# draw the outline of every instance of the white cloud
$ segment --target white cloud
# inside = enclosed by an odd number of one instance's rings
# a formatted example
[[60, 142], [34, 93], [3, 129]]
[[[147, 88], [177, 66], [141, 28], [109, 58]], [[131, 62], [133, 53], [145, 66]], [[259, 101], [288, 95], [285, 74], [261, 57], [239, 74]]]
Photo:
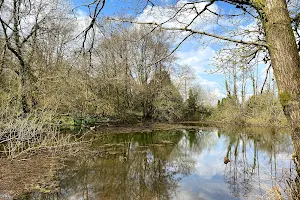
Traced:
[[[192, 21], [194, 22], [188, 27], [195, 29], [208, 29], [212, 27], [212, 20], [216, 20], [216, 16], [211, 13], [206, 11], [201, 14], [201, 16], [198, 16], [196, 20], [192, 20], [197, 16], [197, 12], [201, 11], [207, 4], [207, 2], [199, 3], [195, 4], [197, 11], [194, 9], [194, 5], [190, 4], [184, 4], [188, 1], [181, 0], [174, 6], [170, 6], [166, 7], [156, 6], [152, 7], [148, 6], [141, 15], [136, 18], [137, 21], [144, 22], [152, 22], [163, 23], [164, 27], [170, 27], [183, 28], [187, 26]], [[218, 10], [216, 5], [211, 5], [210, 10], [214, 11]]]
[[[219, 89], [218, 88], [220, 87], [218, 82], [216, 81], [211, 81], [206, 79], [205, 76], [211, 76], [205, 71], [209, 71], [212, 67], [210, 65], [215, 52], [212, 48], [208, 46], [204, 49], [192, 49], [188, 51], [179, 51], [175, 54], [178, 58], [178, 59], [177, 63], [181, 65], [188, 65], [190, 66], [194, 69], [197, 76], [196, 77], [195, 84], [199, 85], [203, 88], [207, 90], [207, 95], [211, 97], [210, 99], [209, 97], [210, 104], [216, 104], [216, 99], [220, 99], [224, 97], [225, 95], [221, 93]], [[209, 91], [213, 90], [213, 92]]]
[[[186, 5], [187, 0], [181, 0], [172, 6], [156, 6], [152, 7], [148, 6], [143, 12], [143, 13], [136, 18], [137, 21], [144, 22], [151, 22], [164, 23], [163, 26], [166, 27], [184, 28], [188, 25], [193, 29], [219, 34], [225, 37], [231, 37], [237, 39], [242, 39], [247, 41], [252, 40], [256, 40], [259, 34], [254, 34], [256, 29], [258, 29], [257, 24], [250, 16], [245, 16], [242, 18], [238, 17], [234, 19], [216, 18], [216, 16], [209, 12], [203, 12], [194, 22], [193, 19], [197, 16], [197, 12], [193, 8], [193, 4]], [[178, 57], [177, 63], [181, 65], [189, 65], [194, 69], [197, 76], [197, 82], [202, 86], [210, 88], [212, 92], [211, 95], [217, 99], [220, 99], [226, 96], [225, 93], [220, 92], [220, 82], [217, 78], [208, 80], [203, 75], [207, 75], [207, 71], [216, 70], [211, 64], [216, 53], [214, 49], [210, 46], [200, 49], [195, 48], [193, 45], [198, 42], [196, 38], [189, 38], [189, 40], [185, 41], [176, 53], [177, 59]], [[178, 44], [186, 36], [187, 32], [177, 32], [177, 35], [173, 34], [174, 38], [174, 44]], [[218, 7], [218, 6], [214, 4], [209, 7], [211, 11], [223, 13], [228, 11]], [[206, 2], [195, 4], [198, 12], [204, 8], [207, 4]], [[199, 44], [209, 42], [206, 37], [200, 37], [201, 40]], [[239, 14], [240, 10], [232, 9], [229, 13]], [[248, 30], [253, 32], [249, 34]], [[189, 24], [192, 20], [194, 23]]]
[[206, 79], [201, 76], [198, 76], [198, 80], [197, 81], [201, 86], [210, 88], [215, 87], [219, 86], [218, 85], [218, 83], [214, 81], [210, 81]]
[[[205, 94], [207, 95], [207, 99], [208, 103], [212, 105], [216, 105], [217, 104], [217, 100], [227, 96], [219, 90], [220, 86], [219, 80], [215, 77], [210, 77], [211, 80], [207, 80], [209, 79], [205, 78], [213, 75], [207, 73], [210, 69], [214, 69], [214, 67], [210, 65], [215, 52], [210, 46], [209, 46], [204, 49], [197, 49], [193, 48], [186, 51], [183, 50], [176, 52], [176, 57], [178, 58], [177, 63], [180, 65], [188, 65], [194, 69], [196, 75], [196, 79], [192, 81], [191, 86], [190, 84], [191, 87], [195, 86], [199, 86], [203, 89], [205, 90]], [[184, 46], [183, 49], [185, 49]]]
[[199, 157], [197, 160], [197, 162], [195, 168], [196, 168], [195, 173], [196, 174], [200, 176], [204, 179], [210, 179], [214, 176], [219, 173], [224, 169], [222, 168], [224, 164], [222, 158], [216, 159], [215, 162], [210, 162], [212, 161], [206, 158], [209, 156], [217, 157], [221, 157], [221, 156], [223, 152], [219, 151], [213, 151], [209, 153], [203, 152]]
[[215, 88], [212, 92], [213, 93], [211, 93], [214, 98], [217, 99], [221, 99], [226, 97], [226, 95], [223, 91], [222, 93], [219, 88]]
[[206, 74], [205, 71], [209, 69], [209, 65], [215, 53], [215, 52], [211, 47], [207, 47], [204, 49], [193, 49], [186, 51], [178, 51], [175, 55], [179, 58], [178, 59], [177, 63], [181, 65], [188, 65], [194, 68], [197, 74]]
[[84, 11], [80, 9], [77, 9], [76, 13], [75, 14], [77, 26], [77, 34], [81, 33], [84, 29], [85, 30], [90, 23], [91, 22], [91, 18], [89, 17], [88, 13], [87, 13]]

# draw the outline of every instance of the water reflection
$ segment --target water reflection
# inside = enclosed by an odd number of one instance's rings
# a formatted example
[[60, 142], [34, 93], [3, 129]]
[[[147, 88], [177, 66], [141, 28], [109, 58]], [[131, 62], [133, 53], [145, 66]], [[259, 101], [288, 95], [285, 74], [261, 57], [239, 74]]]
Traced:
[[[282, 169], [290, 167], [290, 157], [292, 153], [291, 140], [289, 135], [265, 130], [220, 130], [196, 128], [196, 129], [169, 131], [156, 131], [148, 133], [116, 134], [111, 133], [104, 135], [94, 143], [90, 151], [83, 157], [75, 157], [68, 161], [66, 169], [60, 171], [58, 177], [60, 184], [60, 189], [58, 193], [46, 198], [53, 199], [185, 199], [253, 199], [263, 196], [266, 189], [270, 189], [275, 182], [277, 177], [281, 177]], [[232, 160], [227, 165], [223, 164], [225, 156]], [[40, 197], [41, 194], [34, 194]]]

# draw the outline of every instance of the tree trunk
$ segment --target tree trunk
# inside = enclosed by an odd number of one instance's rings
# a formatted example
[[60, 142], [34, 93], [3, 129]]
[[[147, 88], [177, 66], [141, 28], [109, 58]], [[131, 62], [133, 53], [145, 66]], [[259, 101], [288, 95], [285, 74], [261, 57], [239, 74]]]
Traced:
[[27, 100], [26, 93], [26, 68], [25, 64], [23, 60], [20, 60], [20, 64], [21, 72], [20, 74], [21, 78], [21, 102], [22, 112], [24, 113], [21, 113], [25, 116], [29, 111]]
[[237, 99], [237, 76], [236, 65], [234, 65], [233, 68], [233, 94], [236, 99]]
[[287, 8], [286, 0], [267, 0], [262, 8], [260, 12], [263, 17], [263, 24], [269, 51], [271, 57], [271, 61], [277, 83], [280, 101], [283, 107], [284, 113], [291, 125], [292, 131], [292, 138], [295, 152], [299, 159], [300, 157], [300, 59], [294, 34], [293, 33], [291, 25], [291, 20]]

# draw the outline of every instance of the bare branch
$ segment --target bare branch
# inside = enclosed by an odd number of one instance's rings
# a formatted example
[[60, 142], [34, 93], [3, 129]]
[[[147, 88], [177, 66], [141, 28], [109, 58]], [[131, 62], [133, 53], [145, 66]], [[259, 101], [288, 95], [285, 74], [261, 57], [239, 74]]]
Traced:
[[32, 28], [31, 32], [24, 38], [21, 44], [21, 46], [25, 44], [35, 33], [36, 35], [37, 30], [39, 29], [39, 25], [36, 23]]
[[156, 61], [150, 64], [151, 65], [157, 64], [158, 63], [164, 60], [172, 55], [180, 46], [184, 41], [194, 34], [195, 33], [191, 33], [187, 35], [181, 42], [177, 44], [175, 48], [167, 55], [164, 57], [163, 57]]
[[188, 28], [196, 19], [197, 18], [204, 12], [208, 9], [207, 8], [215, 2], [215, 0], [212, 0], [212, 1], [205, 5], [203, 9], [199, 12], [197, 12], [197, 15], [192, 19], [188, 25], [187, 24], [185, 28]]
[[203, 35], [218, 39], [235, 43], [240, 44], [252, 45], [264, 47], [268, 48], [268, 45], [264, 43], [262, 43], [251, 41], [247, 41], [230, 38], [229, 38], [214, 34], [203, 31], [194, 30], [190, 28], [184, 27], [167, 27], [155, 22], [145, 22], [133, 21], [125, 19], [105, 18], [108, 20], [114, 21], [118, 21], [130, 23], [134, 24], [149, 25], [156, 26], [163, 30], [172, 31], [180, 31], [189, 32], [195, 34]]
[[0, 10], [2, 8], [4, 1], [5, 0], [0, 0]]
[[243, 15], [246, 13], [234, 14], [223, 14], [217, 13], [213, 11], [208, 8], [207, 7], [207, 11], [208, 11], [213, 14], [219, 17], [238, 17]]
[[[82, 46], [82, 50], [84, 50], [86, 39], [87, 41], [87, 36], [90, 30], [93, 29], [96, 22], [96, 20], [103, 9], [105, 4], [106, 0], [98, 0], [93, 2], [97, 2], [96, 5], [96, 6], [93, 12], [93, 15], [90, 15], [90, 16], [92, 19], [89, 25], [81, 34], [83, 33], [84, 34], [84, 38]], [[87, 6], [90, 7], [90, 6], [91, 5]], [[99, 5], [101, 4], [101, 6]], [[100, 9], [99, 7], [100, 6]]]
[[9, 28], [12, 32], [14, 30], [8, 25], [9, 24], [5, 22], [1, 17], [0, 15], [0, 22], [4, 25], [3, 28], [4, 26], [3, 30], [4, 28], [7, 29], [5, 27]]
[[5, 23], [0, 17], [0, 20], [3, 31], [6, 45], [9, 46], [10, 46], [10, 43], [9, 38], [7, 32], [8, 25], [7, 27]]
[[270, 64], [267, 70], [265, 79], [262, 86], [261, 91], [261, 95], [263, 93], [264, 87], [266, 83], [268, 76], [269, 71], [271, 67], [271, 64]]
[[143, 9], [144, 9], [149, 5], [147, 4], [151, 4], [152, 7], [156, 5], [150, 0], [147, 0], [145, 5]]

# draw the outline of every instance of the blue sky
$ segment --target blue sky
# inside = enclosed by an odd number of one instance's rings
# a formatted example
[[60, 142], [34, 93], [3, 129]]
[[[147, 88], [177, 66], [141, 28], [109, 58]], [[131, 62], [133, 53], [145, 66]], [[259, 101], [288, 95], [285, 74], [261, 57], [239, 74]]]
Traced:
[[[213, 61], [214, 54], [220, 49], [220, 45], [213, 42], [203, 45], [201, 40], [192, 38], [184, 42], [177, 51], [175, 55], [178, 57], [177, 63], [185, 65], [185, 64], [189, 65], [194, 68], [197, 78], [196, 82], [202, 86], [203, 88], [208, 89], [215, 94], [218, 99], [226, 96], [224, 75], [219, 73], [211, 74], [206, 71], [214, 70]], [[140, 8], [134, 9], [137, 1], [123, 0], [107, 0], [101, 16], [134, 16], [138, 18], [146, 19], [145, 16], [146, 8], [143, 12], [144, 1], [138, 1], [143, 3], [138, 7]], [[221, 12], [225, 13], [228, 11], [235, 12], [239, 11], [227, 3], [217, 2], [213, 8]], [[181, 1], [169, 0], [158, 0], [154, 1], [162, 11], [163, 14], [164, 10], [163, 5], [170, 4], [176, 4], [173, 2], [179, 2]], [[259, 68], [259, 73], [260, 79], [258, 82], [259, 89], [260, 88], [265, 75], [265, 71], [266, 66], [261, 64]], [[203, 26], [204, 28], [208, 28], [208, 30], [214, 30], [214, 32], [220, 32], [222, 35], [222, 30], [216, 26], [208, 23]], [[241, 26], [246, 26], [255, 22], [250, 20], [241, 22]], [[86, 7], [79, 7], [78, 10], [88, 15], [88, 11]], [[247, 92], [249, 96], [252, 93], [250, 81], [247, 85]], [[78, 5], [82, 4], [83, 0], [74, 0], [74, 4], [78, 6]], [[228, 26], [227, 29], [230, 30], [237, 28], [233, 26], [233, 27]], [[219, 23], [228, 23], [226, 22], [222, 21]], [[172, 46], [176, 46], [176, 42], [175, 44]], [[207, 38], [204, 39], [206, 42]], [[184, 0], [181, 2], [185, 2]]]

